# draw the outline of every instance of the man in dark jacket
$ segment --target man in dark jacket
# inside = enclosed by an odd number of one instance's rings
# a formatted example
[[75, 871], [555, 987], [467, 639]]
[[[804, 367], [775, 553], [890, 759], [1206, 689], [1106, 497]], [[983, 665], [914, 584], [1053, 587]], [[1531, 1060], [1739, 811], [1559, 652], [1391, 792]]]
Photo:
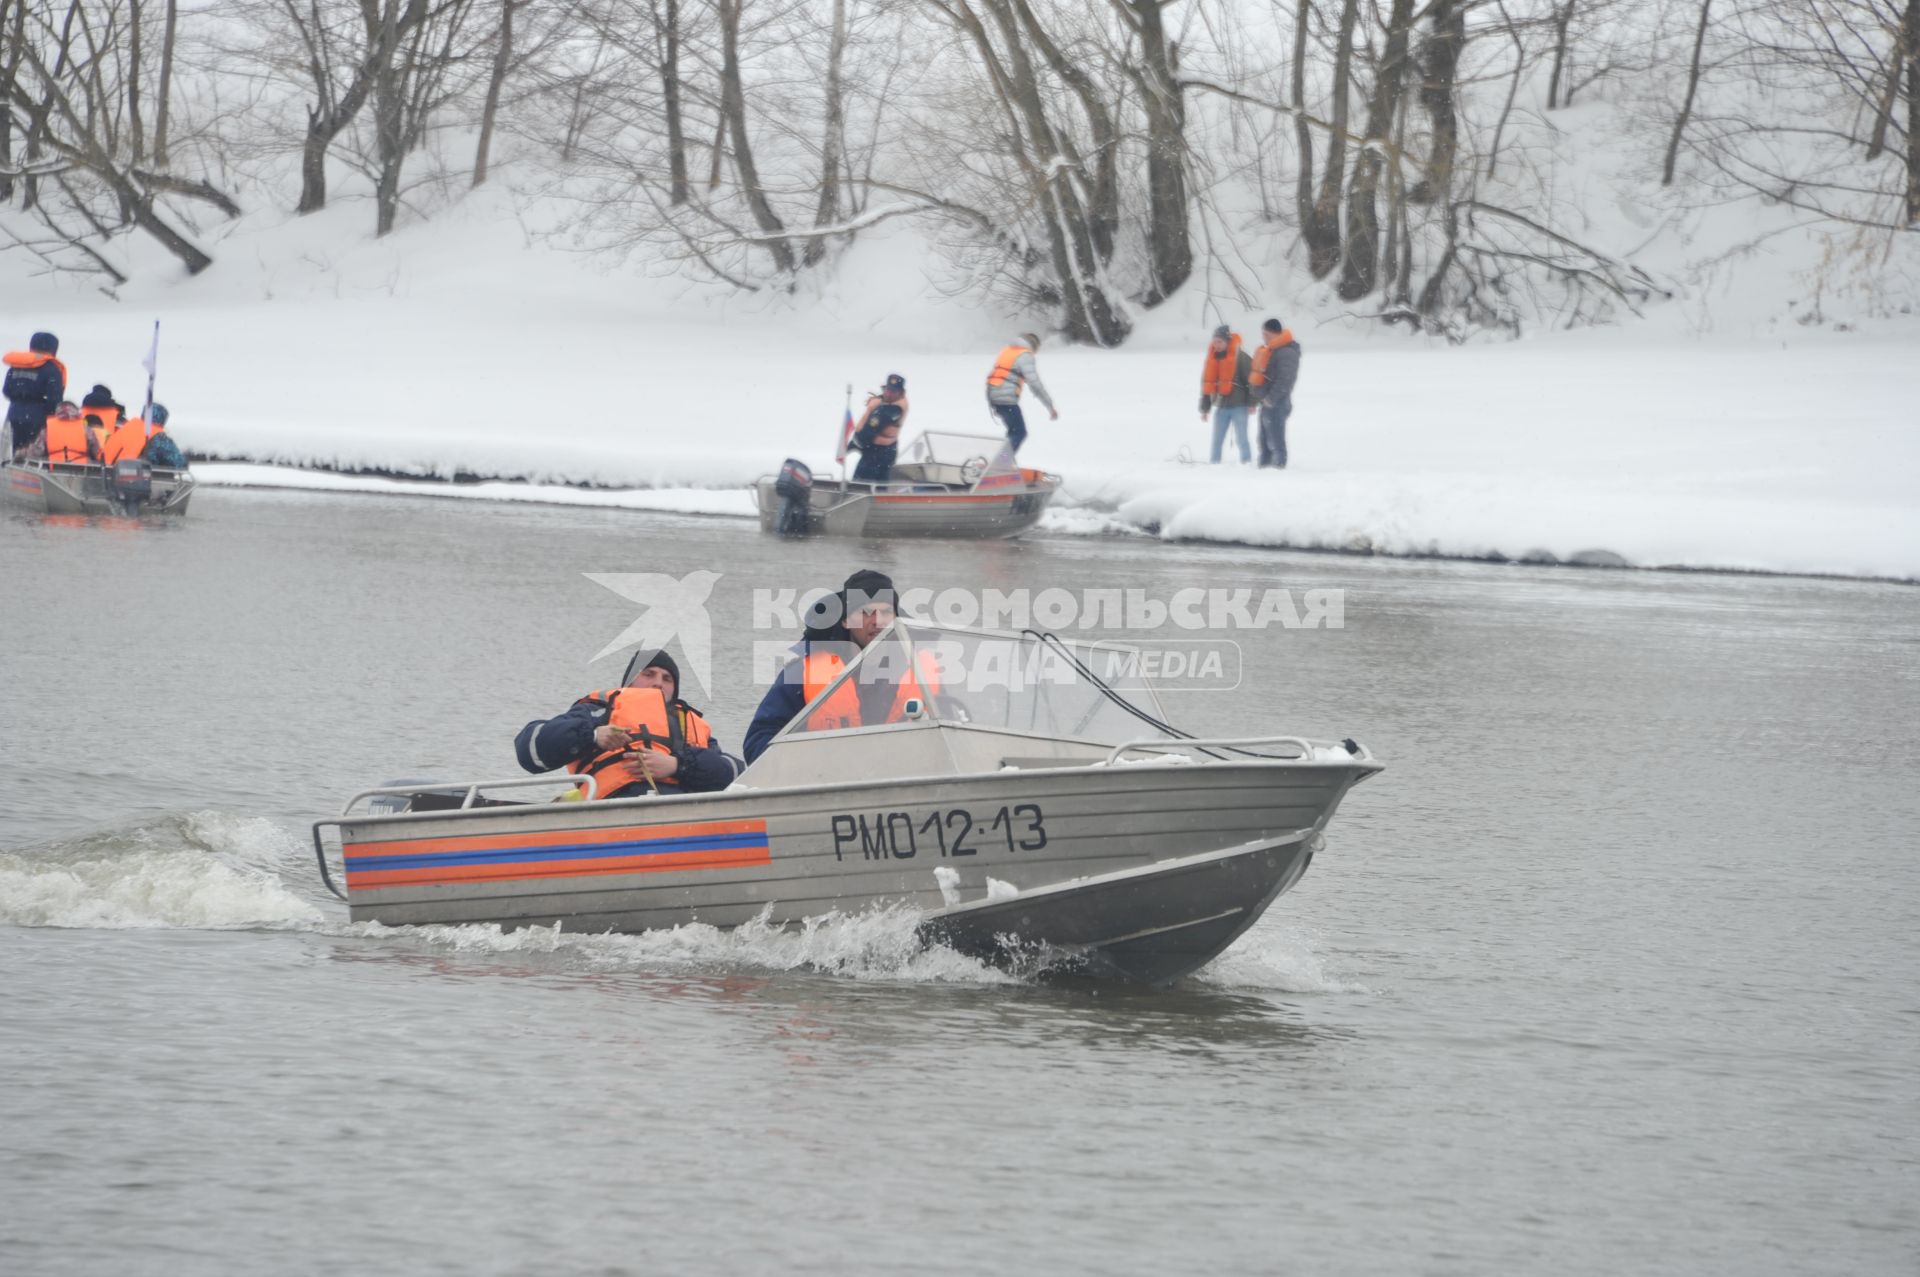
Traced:
[[[524, 770], [537, 773], [564, 766], [595, 773], [600, 798], [635, 797], [653, 793], [697, 793], [724, 790], [742, 770], [739, 761], [726, 753], [712, 737], [699, 713], [678, 697], [679, 670], [666, 651], [639, 652], [630, 660], [621, 689], [584, 696], [560, 716], [526, 723], [514, 740], [517, 759]], [[616, 700], [624, 689], [651, 689], [659, 692], [656, 709], [663, 700], [668, 721], [647, 732], [615, 723], [625, 718]]]
[[[894, 622], [899, 597], [890, 578], [876, 571], [862, 570], [850, 575], [838, 593], [824, 597], [809, 615], [801, 641], [795, 645], [795, 655], [769, 687], [746, 733], [743, 750], [750, 765], [813, 698], [808, 686], [810, 672], [815, 683], [830, 681], [833, 672], [851, 661]], [[899, 683], [882, 678], [860, 678], [855, 688], [862, 722], [887, 722], [899, 694]]]
[[1263, 346], [1254, 356], [1250, 385], [1259, 405], [1259, 466], [1285, 468], [1287, 464], [1286, 424], [1292, 408], [1291, 399], [1301, 360], [1301, 348], [1289, 330], [1275, 317], [1263, 322]]
[[[80, 405], [83, 415], [98, 415], [102, 424], [109, 429], [128, 416], [126, 408], [114, 398], [112, 392], [106, 385], [96, 383], [82, 400]], [[110, 411], [112, 415], [110, 420], [106, 414]]]
[[142, 453], [142, 459], [157, 467], [180, 469], [188, 468], [188, 459], [165, 428], [169, 420], [169, 411], [163, 404], [154, 403], [150, 412], [149, 436]]
[[22, 454], [42, 435], [46, 419], [65, 398], [67, 378], [66, 367], [56, 358], [59, 342], [55, 334], [37, 331], [31, 335], [28, 350], [8, 352], [4, 357], [6, 372], [0, 391], [8, 402], [5, 423], [12, 427], [12, 446], [16, 454]]
[[1241, 347], [1241, 340], [1227, 325], [1215, 329], [1203, 365], [1203, 385], [1199, 411], [1204, 423], [1211, 409], [1214, 415], [1210, 462], [1219, 465], [1227, 430], [1233, 428], [1242, 464], [1250, 460], [1247, 430], [1251, 394], [1249, 383], [1253, 357]]

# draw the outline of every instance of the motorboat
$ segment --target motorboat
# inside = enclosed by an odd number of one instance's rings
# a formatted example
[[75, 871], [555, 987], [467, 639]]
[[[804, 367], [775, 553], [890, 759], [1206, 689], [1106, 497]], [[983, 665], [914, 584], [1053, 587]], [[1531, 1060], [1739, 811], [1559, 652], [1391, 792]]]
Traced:
[[885, 482], [820, 478], [804, 462], [789, 458], [778, 473], [758, 478], [752, 486], [763, 530], [788, 535], [872, 536], [878, 537], [922, 536], [1004, 538], [1018, 535], [1038, 521], [1061, 484], [1060, 476], [1018, 465], [1004, 437], [931, 431], [920, 434], [907, 446]]
[[[1046, 632], [996, 633], [901, 620], [868, 646], [775, 739], [729, 790], [707, 794], [582, 801], [540, 801], [537, 786], [572, 791], [581, 779], [566, 773], [501, 781], [384, 785], [352, 795], [338, 816], [314, 823], [312, 840], [324, 883], [348, 904], [351, 920], [392, 925], [477, 924], [633, 933], [696, 923], [731, 928], [757, 919], [780, 927], [891, 906], [915, 910], [923, 937], [1007, 968], [1160, 984], [1185, 976], [1216, 957], [1306, 872], [1346, 791], [1383, 768], [1361, 744], [1290, 737], [1194, 738], [1166, 724], [1157, 695], [1120, 646], [1071, 642]], [[849, 680], [889, 682], [904, 699], [890, 722], [848, 728], [821, 710]], [[917, 670], [913, 697], [900, 692], [901, 670]]]
[[[37, 513], [132, 516], [185, 514], [196, 482], [188, 470], [152, 466], [143, 460], [124, 459], [112, 465], [53, 463], [43, 460], [10, 459], [0, 462], [0, 496], [8, 505]], [[0, 444], [0, 456], [7, 456], [12, 449]]]

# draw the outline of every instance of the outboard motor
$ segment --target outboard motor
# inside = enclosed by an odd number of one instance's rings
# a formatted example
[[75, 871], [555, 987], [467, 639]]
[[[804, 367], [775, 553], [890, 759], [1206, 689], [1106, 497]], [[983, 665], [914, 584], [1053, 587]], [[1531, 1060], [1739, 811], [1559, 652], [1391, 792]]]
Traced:
[[152, 467], [145, 461], [135, 458], [123, 458], [115, 463], [106, 476], [108, 494], [116, 503], [129, 510], [146, 502], [152, 496]]
[[797, 459], [789, 458], [783, 463], [775, 483], [775, 492], [781, 501], [775, 522], [775, 530], [779, 535], [791, 537], [808, 535], [813, 477], [809, 466]]

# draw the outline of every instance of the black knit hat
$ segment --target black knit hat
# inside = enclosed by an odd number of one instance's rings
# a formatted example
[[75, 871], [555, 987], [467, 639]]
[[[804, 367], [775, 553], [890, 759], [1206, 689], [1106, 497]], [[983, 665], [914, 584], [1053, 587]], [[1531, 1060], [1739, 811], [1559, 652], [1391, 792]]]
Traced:
[[667, 672], [672, 677], [674, 688], [674, 697], [677, 697], [681, 680], [676, 661], [663, 649], [652, 650], [642, 649], [631, 656], [623, 678], [623, 686], [630, 685], [634, 677], [645, 669], [657, 667]]
[[29, 343], [29, 350], [36, 353], [57, 354], [59, 343], [58, 337], [49, 332], [40, 331], [32, 334]]
[[1262, 327], [1264, 331], [1271, 333], [1278, 333], [1284, 331], [1284, 326], [1278, 318], [1269, 318], [1263, 322]]
[[82, 407], [104, 407], [113, 406], [114, 400], [111, 390], [103, 384], [96, 383], [82, 401]]
[[852, 574], [845, 581], [841, 594], [843, 605], [843, 618], [849, 617], [866, 605], [877, 602], [884, 602], [897, 609], [898, 595], [891, 577], [877, 571], [863, 569]]

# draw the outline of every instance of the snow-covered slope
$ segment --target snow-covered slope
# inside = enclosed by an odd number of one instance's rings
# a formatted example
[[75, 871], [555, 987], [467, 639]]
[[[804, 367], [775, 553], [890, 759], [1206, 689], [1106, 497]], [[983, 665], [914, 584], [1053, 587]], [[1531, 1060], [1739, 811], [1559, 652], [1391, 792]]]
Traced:
[[[1196, 408], [1201, 347], [1218, 303], [1198, 289], [1142, 319], [1135, 339], [1119, 351], [1046, 347], [1040, 367], [1064, 414], [1053, 424], [1040, 413], [1023, 459], [1067, 476], [1063, 530], [1139, 527], [1167, 536], [1406, 553], [1555, 555], [1607, 549], [1632, 562], [1920, 578], [1920, 429], [1920, 320], [1800, 326], [1776, 305], [1747, 320], [1746, 300], [1800, 288], [1814, 239], [1777, 236], [1740, 273], [1719, 275], [1635, 325], [1454, 348], [1342, 320], [1333, 304], [1289, 276], [1267, 305], [1228, 312], [1249, 336], [1267, 313], [1288, 319], [1306, 347], [1286, 473], [1181, 464], [1206, 452]], [[211, 271], [189, 282], [163, 262], [139, 262], [117, 302], [52, 280], [7, 279], [6, 340], [43, 326], [57, 330], [79, 389], [103, 380], [132, 402], [152, 317], [164, 319], [160, 395], [174, 410], [175, 433], [194, 450], [257, 462], [652, 488], [737, 487], [792, 454], [826, 464], [850, 381], [860, 393], [894, 370], [910, 380], [913, 428], [988, 430], [981, 377], [1015, 320], [939, 297], [923, 265], [926, 247], [906, 226], [868, 237], [841, 263], [830, 287], [797, 297], [728, 296], [567, 252], [525, 232], [525, 209], [492, 190], [377, 242], [366, 238], [366, 208], [347, 199], [312, 219], [259, 216], [230, 228]], [[745, 508], [738, 495], [690, 502], [715, 512]]]

